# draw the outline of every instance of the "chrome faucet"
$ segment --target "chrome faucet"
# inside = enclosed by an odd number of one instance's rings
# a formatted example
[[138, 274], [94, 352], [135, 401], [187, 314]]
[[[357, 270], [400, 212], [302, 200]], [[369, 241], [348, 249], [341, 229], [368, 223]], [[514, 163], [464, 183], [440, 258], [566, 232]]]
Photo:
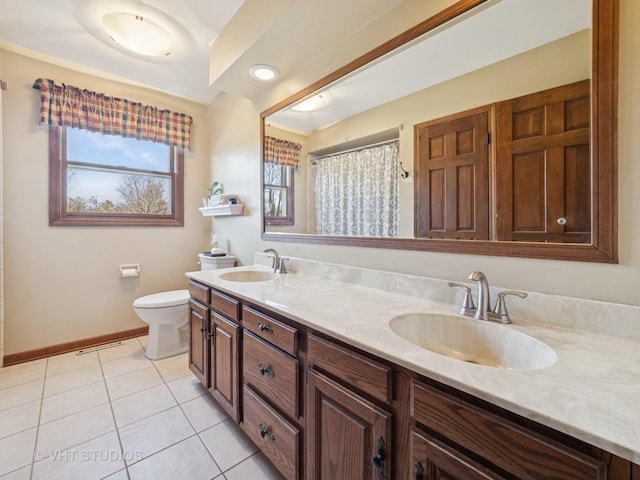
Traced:
[[284, 259], [280, 257], [279, 253], [275, 249], [271, 248], [264, 249], [264, 253], [269, 253], [273, 254], [272, 270], [276, 273], [286, 273], [284, 266]]
[[475, 270], [468, 278], [469, 280], [478, 281], [477, 308], [475, 307], [471, 293], [471, 288], [463, 284], [455, 282], [449, 282], [449, 287], [462, 287], [465, 291], [464, 300], [459, 312], [463, 315], [472, 316], [476, 319], [493, 321], [503, 323], [512, 323], [506, 307], [505, 297], [511, 295], [517, 296], [521, 298], [527, 298], [527, 293], [511, 290], [500, 292], [495, 307], [491, 310], [490, 294], [488, 282], [486, 276], [481, 272]]
[[490, 294], [488, 282], [486, 276], [481, 272], [475, 271], [467, 278], [478, 282], [477, 307], [474, 314], [474, 318], [484, 320], [488, 320], [488, 314], [490, 311]]

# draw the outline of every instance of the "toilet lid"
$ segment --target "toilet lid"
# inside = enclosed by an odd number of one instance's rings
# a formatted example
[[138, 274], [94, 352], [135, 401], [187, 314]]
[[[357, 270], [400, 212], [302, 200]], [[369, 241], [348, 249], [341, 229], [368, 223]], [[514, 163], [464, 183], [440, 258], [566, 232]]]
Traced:
[[182, 305], [188, 303], [189, 297], [189, 290], [176, 290], [172, 291], [162, 292], [141, 297], [134, 301], [133, 306], [139, 308], [156, 308]]

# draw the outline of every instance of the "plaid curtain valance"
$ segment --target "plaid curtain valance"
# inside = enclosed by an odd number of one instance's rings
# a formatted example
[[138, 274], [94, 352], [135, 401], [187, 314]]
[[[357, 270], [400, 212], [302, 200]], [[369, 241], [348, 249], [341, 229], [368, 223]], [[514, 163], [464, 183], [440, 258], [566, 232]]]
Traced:
[[297, 143], [271, 137], [265, 135], [265, 144], [264, 161], [270, 163], [296, 167], [294, 168], [299, 168], [300, 162], [300, 153], [302, 145]]
[[188, 115], [160, 109], [124, 99], [113, 97], [68, 85], [56, 85], [52, 80], [39, 78], [34, 83], [32, 88], [40, 90], [40, 124], [45, 124], [78, 128], [106, 134], [128, 137], [190, 149], [190, 132], [193, 119]]

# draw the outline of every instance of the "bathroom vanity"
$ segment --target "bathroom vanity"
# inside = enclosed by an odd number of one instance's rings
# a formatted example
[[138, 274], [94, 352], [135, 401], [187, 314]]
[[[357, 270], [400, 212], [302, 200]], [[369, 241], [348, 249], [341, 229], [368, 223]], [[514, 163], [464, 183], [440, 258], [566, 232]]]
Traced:
[[[408, 342], [389, 327], [390, 318], [417, 311], [456, 315], [456, 305], [434, 300], [450, 294], [445, 282], [379, 272], [390, 285], [433, 282], [432, 294], [419, 297], [367, 286], [377, 273], [353, 268], [350, 283], [330, 278], [325, 268], [319, 276], [289, 273], [248, 282], [253, 273], [221, 279], [225, 272], [267, 272], [259, 267], [242, 267], [238, 269], [188, 273], [190, 296], [190, 368], [203, 384], [287, 479], [559, 479], [640, 480], [640, 407], [637, 388], [640, 383], [640, 341], [537, 324], [523, 325], [514, 314], [514, 326], [504, 327], [538, 338], [553, 348], [558, 357], [553, 365], [526, 371], [471, 364], [440, 355]], [[624, 357], [627, 364], [616, 365]], [[305, 263], [294, 261], [294, 268]]]

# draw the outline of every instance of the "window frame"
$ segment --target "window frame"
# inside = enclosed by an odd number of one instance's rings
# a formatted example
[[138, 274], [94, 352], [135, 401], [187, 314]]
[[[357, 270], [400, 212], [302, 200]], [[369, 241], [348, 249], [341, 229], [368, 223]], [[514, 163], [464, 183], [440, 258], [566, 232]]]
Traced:
[[286, 185], [267, 184], [265, 181], [265, 169], [263, 165], [263, 177], [262, 181], [263, 185], [263, 189], [262, 193], [263, 199], [263, 205], [267, 206], [264, 202], [264, 197], [267, 189], [282, 189], [286, 191], [286, 215], [278, 217], [269, 217], [263, 210], [263, 214], [265, 225], [270, 226], [291, 226], [295, 224], [294, 197], [294, 183], [295, 167], [287, 165], [276, 164], [272, 162], [265, 162], [281, 167], [285, 169], [288, 181]]
[[66, 144], [66, 129], [72, 127], [63, 127], [53, 125], [49, 126], [49, 226], [184, 226], [184, 150], [177, 147], [170, 147], [170, 160], [172, 167], [172, 172], [170, 172], [172, 213], [167, 215], [119, 214], [83, 212], [67, 212], [67, 173]]

